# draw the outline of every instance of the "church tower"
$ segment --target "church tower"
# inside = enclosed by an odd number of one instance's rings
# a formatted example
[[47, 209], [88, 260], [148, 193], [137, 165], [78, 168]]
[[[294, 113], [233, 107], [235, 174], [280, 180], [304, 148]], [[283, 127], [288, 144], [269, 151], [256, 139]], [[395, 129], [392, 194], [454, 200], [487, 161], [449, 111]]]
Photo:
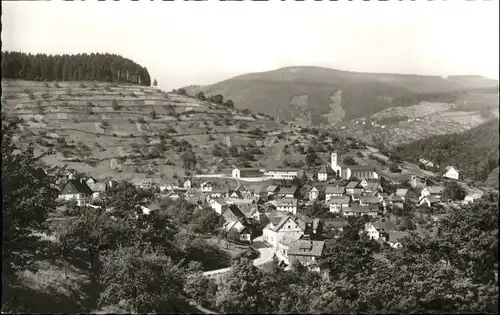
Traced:
[[336, 172], [337, 176], [341, 177], [341, 168], [339, 164], [338, 166], [338, 155], [336, 152], [332, 152], [331, 155], [331, 166], [332, 170]]

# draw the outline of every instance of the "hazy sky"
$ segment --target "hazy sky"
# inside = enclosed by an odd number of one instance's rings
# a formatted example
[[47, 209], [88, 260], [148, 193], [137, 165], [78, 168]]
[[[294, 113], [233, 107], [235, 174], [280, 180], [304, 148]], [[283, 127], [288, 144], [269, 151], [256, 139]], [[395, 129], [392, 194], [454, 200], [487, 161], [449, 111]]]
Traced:
[[170, 89], [192, 84], [211, 84], [239, 74], [270, 70], [286, 66], [313, 65], [355, 71], [409, 73], [440, 75], [457, 74], [478, 74], [497, 79], [499, 70], [499, 1], [473, 1], [455, 0], [430, 2], [422, 0], [415, 1], [365, 2], [358, 1], [322, 2], [299, 2], [270, 0], [272, 2], [221, 2], [213, 0], [202, 2], [121, 1], [117, 2], [101, 2], [87, 0], [75, 2], [52, 1], [46, 2], [2, 2], [2, 49], [55, 54], [60, 53], [106, 52], [119, 54], [147, 67], [152, 78], [158, 78], [160, 88]]

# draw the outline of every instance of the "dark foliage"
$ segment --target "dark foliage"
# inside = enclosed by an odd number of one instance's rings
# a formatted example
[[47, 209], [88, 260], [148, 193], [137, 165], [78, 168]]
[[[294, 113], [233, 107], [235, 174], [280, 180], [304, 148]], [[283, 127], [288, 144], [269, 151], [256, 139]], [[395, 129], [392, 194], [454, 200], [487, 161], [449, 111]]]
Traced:
[[1, 57], [2, 77], [10, 79], [19, 79], [41, 81], [79, 81], [83, 80], [88, 81], [115, 82], [137, 84], [148, 86], [152, 85], [148, 70], [129, 59], [113, 54], [99, 54], [56, 55], [36, 54], [36, 55], [17, 52], [2, 52]]

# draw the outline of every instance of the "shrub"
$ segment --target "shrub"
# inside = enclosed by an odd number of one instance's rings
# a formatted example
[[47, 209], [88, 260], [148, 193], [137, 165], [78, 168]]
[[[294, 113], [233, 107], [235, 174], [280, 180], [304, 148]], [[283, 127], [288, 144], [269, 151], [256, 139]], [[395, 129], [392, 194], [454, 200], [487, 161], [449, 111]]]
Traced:
[[50, 87], [49, 83], [45, 82], [44, 85], [45, 88], [49, 88]]
[[81, 83], [80, 86], [80, 88], [87, 88], [87, 86], [83, 83]]
[[145, 118], [143, 117], [139, 117], [137, 120], [137, 122], [142, 123], [146, 123]]
[[72, 95], [72, 89], [71, 88], [67, 88], [66, 91], [68, 95]]
[[29, 92], [28, 96], [30, 100], [34, 100], [35, 99], [35, 95], [31, 92]]
[[112, 109], [115, 110], [115, 111], [120, 109], [120, 105], [119, 107], [118, 103], [116, 99], [113, 99], [112, 102]]
[[109, 122], [107, 121], [102, 121], [101, 124], [102, 127], [109, 127]]
[[113, 133], [114, 138], [115, 137], [117, 137], [119, 136], [115, 133]]
[[137, 95], [133, 92], [132, 92], [128, 95], [131, 97], [137, 97]]
[[60, 88], [60, 86], [58, 82], [56, 82], [52, 85], [56, 88]]
[[153, 120], [158, 118], [156, 113], [157, 112], [153, 110], [150, 114], [151, 119], [153, 119]]

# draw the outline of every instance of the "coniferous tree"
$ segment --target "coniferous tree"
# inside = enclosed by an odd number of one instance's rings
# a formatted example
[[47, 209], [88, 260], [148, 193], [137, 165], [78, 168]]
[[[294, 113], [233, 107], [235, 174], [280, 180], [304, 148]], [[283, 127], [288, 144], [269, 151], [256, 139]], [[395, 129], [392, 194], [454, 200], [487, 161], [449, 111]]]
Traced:
[[2, 77], [9, 79], [18, 79], [44, 81], [57, 81], [86, 80], [108, 82], [139, 84], [147, 86], [151, 86], [151, 79], [147, 69], [130, 60], [118, 55], [110, 54], [91, 54], [63, 55], [29, 54], [18, 52], [7, 52], [1, 52], [2, 60]]

